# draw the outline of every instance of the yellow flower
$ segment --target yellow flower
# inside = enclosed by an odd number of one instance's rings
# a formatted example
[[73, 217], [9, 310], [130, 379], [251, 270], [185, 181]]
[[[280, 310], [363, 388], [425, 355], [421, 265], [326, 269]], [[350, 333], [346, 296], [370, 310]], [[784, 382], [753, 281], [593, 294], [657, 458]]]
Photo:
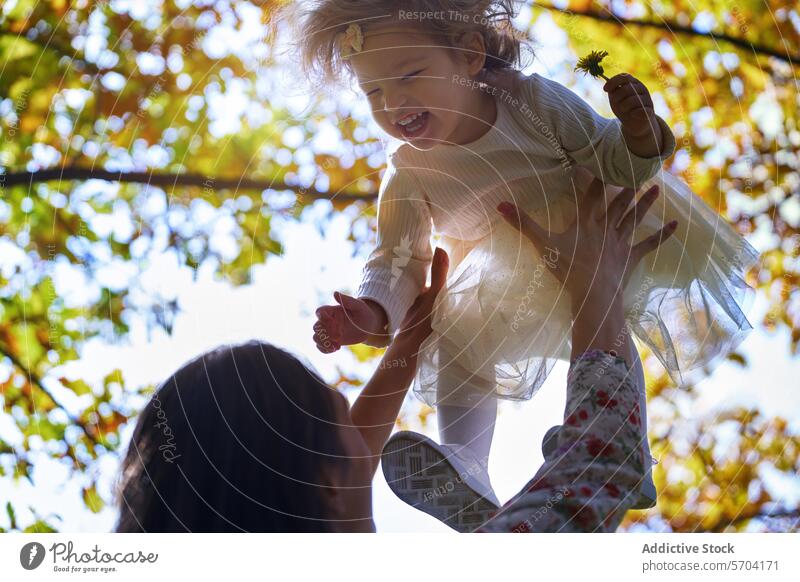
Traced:
[[343, 34], [342, 43], [342, 57], [346, 59], [350, 57], [353, 54], [361, 51], [363, 47], [363, 34], [361, 28], [358, 24], [350, 24]]
[[604, 75], [604, 70], [600, 63], [608, 55], [607, 51], [592, 51], [590, 54], [580, 59], [575, 67], [575, 71], [581, 71], [585, 74], [590, 74], [594, 77], [601, 77], [606, 80], [609, 78]]

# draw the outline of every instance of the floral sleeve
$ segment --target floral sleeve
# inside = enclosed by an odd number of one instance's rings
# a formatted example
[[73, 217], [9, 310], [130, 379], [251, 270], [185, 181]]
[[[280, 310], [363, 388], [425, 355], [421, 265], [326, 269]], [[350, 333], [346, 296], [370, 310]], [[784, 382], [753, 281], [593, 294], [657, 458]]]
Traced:
[[478, 531], [489, 532], [608, 532], [616, 529], [627, 510], [633, 505], [639, 484], [644, 477], [644, 454], [641, 444], [641, 423], [638, 390], [625, 360], [612, 352], [589, 350], [571, 362], [568, 378], [565, 418], [557, 433], [557, 446], [531, 481]]

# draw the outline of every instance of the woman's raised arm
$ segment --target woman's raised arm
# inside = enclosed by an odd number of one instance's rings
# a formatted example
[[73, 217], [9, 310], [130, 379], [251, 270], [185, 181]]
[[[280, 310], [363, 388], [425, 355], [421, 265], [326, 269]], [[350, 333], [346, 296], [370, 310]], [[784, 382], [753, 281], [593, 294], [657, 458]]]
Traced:
[[625, 323], [621, 296], [629, 275], [643, 257], [658, 246], [674, 232], [674, 224], [667, 225], [660, 232], [632, 247], [630, 243], [633, 231], [657, 196], [657, 190], [647, 191], [630, 212], [626, 211], [634, 195], [633, 190], [623, 190], [606, 209], [602, 182], [594, 181], [578, 204], [578, 218], [563, 234], [548, 233], [526, 215], [509, 204], [498, 210], [540, 249], [555, 249], [558, 256], [551, 269], [570, 294], [573, 314], [573, 348], [567, 388], [567, 402], [563, 424], [557, 431], [555, 448], [545, 456], [545, 463], [523, 489], [478, 531], [485, 532], [571, 532], [614, 531], [636, 500], [636, 490], [645, 476], [645, 457], [640, 443], [642, 411], [639, 407], [639, 389], [630, 372], [629, 338]]
[[418, 352], [421, 344], [431, 332], [430, 320], [436, 298], [446, 281], [449, 258], [443, 249], [437, 248], [433, 257], [431, 269], [431, 285], [420, 294], [409, 309], [394, 339], [387, 349], [377, 369], [351, 408], [351, 418], [354, 425], [361, 433], [372, 455], [374, 473], [379, 463], [381, 452], [392, 430], [407, 392], [416, 373]]

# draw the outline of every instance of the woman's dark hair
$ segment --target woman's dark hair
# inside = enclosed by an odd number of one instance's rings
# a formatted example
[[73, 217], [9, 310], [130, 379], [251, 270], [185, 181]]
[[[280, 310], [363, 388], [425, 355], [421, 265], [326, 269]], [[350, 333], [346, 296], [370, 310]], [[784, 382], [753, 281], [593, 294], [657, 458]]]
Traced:
[[116, 532], [202, 532], [247, 531], [301, 532], [329, 531], [331, 527], [319, 476], [321, 464], [335, 462], [335, 458], [344, 454], [337, 423], [337, 407], [345, 406], [333, 389], [292, 355], [268, 343], [251, 342], [243, 345], [220, 347], [184, 365], [158, 388], [139, 418], [123, 463], [117, 492], [120, 514]]

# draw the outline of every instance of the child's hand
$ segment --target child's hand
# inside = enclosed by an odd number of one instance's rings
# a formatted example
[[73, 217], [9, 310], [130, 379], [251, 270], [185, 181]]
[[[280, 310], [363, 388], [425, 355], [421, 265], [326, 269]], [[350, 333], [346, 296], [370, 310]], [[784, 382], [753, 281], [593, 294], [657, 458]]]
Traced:
[[609, 101], [613, 112], [620, 120], [627, 133], [632, 136], [639, 137], [652, 132], [653, 126], [658, 127], [652, 99], [648, 90], [642, 82], [627, 73], [623, 73], [615, 76], [608, 80], [604, 86], [604, 90], [609, 93]]
[[324, 353], [329, 353], [339, 350], [342, 345], [350, 345], [364, 342], [376, 326], [375, 314], [368, 304], [363, 300], [335, 292], [334, 297], [339, 305], [323, 306], [317, 309], [316, 313], [318, 320], [314, 325], [314, 340], [319, 350]]
[[611, 108], [621, 122], [623, 135], [627, 147], [629, 151], [641, 157], [651, 158], [662, 154], [665, 137], [654, 110], [652, 99], [649, 92], [642, 82], [625, 73], [613, 77], [606, 82], [604, 90], [608, 92]]

